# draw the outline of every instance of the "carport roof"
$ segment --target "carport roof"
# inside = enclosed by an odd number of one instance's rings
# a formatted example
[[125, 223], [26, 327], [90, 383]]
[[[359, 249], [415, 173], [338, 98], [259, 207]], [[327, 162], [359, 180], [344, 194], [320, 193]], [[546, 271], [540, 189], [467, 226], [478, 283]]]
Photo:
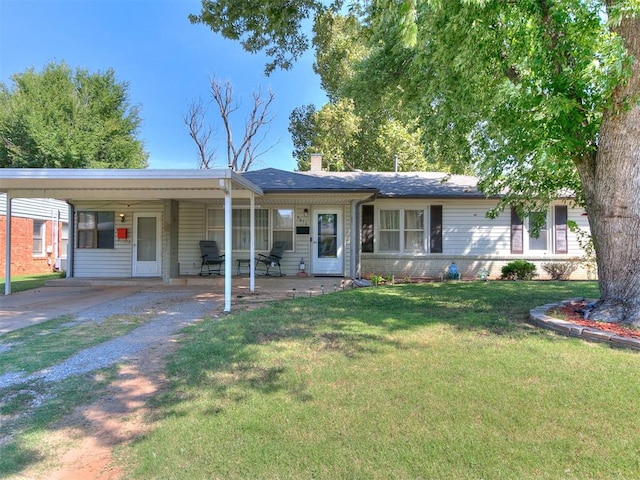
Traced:
[[201, 170], [111, 169], [10, 169], [0, 169], [0, 192], [10, 193], [12, 197], [35, 198], [80, 199], [108, 199], [131, 198], [149, 199], [164, 198], [189, 198], [222, 195], [230, 182], [232, 190], [248, 191], [260, 196], [264, 193], [262, 189], [247, 179], [228, 169]]

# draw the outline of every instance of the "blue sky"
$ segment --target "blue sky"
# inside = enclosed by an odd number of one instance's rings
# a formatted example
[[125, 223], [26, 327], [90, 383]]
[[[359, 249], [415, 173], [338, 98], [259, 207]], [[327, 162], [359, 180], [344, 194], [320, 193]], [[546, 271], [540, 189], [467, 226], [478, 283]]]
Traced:
[[[39, 71], [46, 63], [64, 61], [73, 68], [79, 67], [94, 72], [114, 69], [117, 79], [128, 83], [131, 102], [140, 106], [143, 123], [139, 135], [149, 153], [149, 168], [197, 168], [196, 146], [189, 137], [182, 119], [193, 99], [210, 100], [209, 81], [212, 76], [232, 83], [236, 97], [247, 109], [251, 104], [251, 93], [260, 87], [265, 91], [271, 87], [276, 97], [271, 112], [276, 115], [263, 146], [273, 148], [257, 159], [252, 169], [271, 167], [294, 171], [296, 163], [291, 154], [293, 148], [288, 130], [288, 116], [294, 108], [309, 103], [319, 106], [326, 102], [319, 80], [312, 70], [313, 55], [309, 52], [290, 72], [274, 72], [270, 77], [263, 76], [265, 57], [248, 54], [236, 43], [224, 39], [203, 25], [192, 25], [186, 16], [200, 12], [200, 0], [0, 0], [0, 82], [10, 85], [12, 75], [32, 67]], [[216, 148], [216, 167], [226, 166], [226, 149], [223, 132], [212, 104], [209, 113], [209, 122], [217, 129]], [[235, 138], [242, 135], [246, 112], [238, 112], [234, 122]]]

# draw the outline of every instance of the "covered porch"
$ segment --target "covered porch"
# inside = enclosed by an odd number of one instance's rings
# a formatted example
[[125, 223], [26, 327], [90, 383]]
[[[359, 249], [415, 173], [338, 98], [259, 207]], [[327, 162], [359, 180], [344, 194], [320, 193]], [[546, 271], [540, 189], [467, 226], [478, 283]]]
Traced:
[[[232, 204], [237, 200], [248, 206], [251, 213], [251, 236], [249, 256], [255, 258], [255, 199], [263, 195], [262, 189], [229, 169], [211, 170], [98, 170], [76, 169], [3, 169], [0, 179], [0, 192], [6, 193], [6, 234], [5, 249], [5, 296], [11, 293], [11, 207], [13, 198], [51, 198], [66, 201], [69, 205], [70, 219], [74, 219], [69, 237], [67, 278], [76, 278], [74, 260], [77, 253], [77, 220], [74, 205], [81, 202], [103, 202], [104, 206], [122, 206], [123, 212], [132, 205], [142, 206], [152, 204], [161, 209], [156, 216], [157, 224], [157, 246], [154, 250], [160, 271], [147, 275], [169, 286], [180, 278], [178, 255], [179, 231], [179, 202], [190, 201], [216, 200], [224, 203], [225, 258], [229, 260], [225, 262], [223, 280], [225, 312], [230, 311], [233, 285], [232, 280], [235, 264], [231, 248]], [[128, 245], [115, 245], [122, 255], [130, 254], [135, 261], [137, 237], [133, 233], [133, 238], [125, 231], [125, 239], [129, 239]], [[255, 290], [255, 270], [252, 262], [248, 274], [248, 288], [251, 293]], [[136, 231], [136, 215], [125, 225], [125, 213], [117, 213], [124, 227], [131, 225], [131, 230]], [[96, 266], [96, 270], [110, 267], [107, 255], [101, 255], [104, 267]], [[138, 281], [135, 269], [131, 269], [131, 281]], [[117, 279], [99, 277], [103, 281], [113, 281]], [[100, 250], [92, 252], [97, 259]], [[144, 214], [144, 218], [153, 218], [153, 215]], [[110, 230], [116, 230], [117, 223]], [[146, 278], [142, 281], [154, 281]], [[76, 281], [87, 281], [83, 278]]]

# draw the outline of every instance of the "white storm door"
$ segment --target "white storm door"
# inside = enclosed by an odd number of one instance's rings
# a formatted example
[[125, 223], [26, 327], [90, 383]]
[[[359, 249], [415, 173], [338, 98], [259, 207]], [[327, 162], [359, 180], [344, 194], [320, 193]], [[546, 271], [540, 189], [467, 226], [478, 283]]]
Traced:
[[343, 254], [344, 253], [342, 215], [340, 210], [318, 210], [314, 212], [313, 218], [312, 265], [312, 273], [320, 275], [343, 275]]
[[157, 213], [146, 213], [144, 214], [134, 214], [133, 219], [133, 259], [132, 272], [133, 276], [161, 276], [161, 214]]

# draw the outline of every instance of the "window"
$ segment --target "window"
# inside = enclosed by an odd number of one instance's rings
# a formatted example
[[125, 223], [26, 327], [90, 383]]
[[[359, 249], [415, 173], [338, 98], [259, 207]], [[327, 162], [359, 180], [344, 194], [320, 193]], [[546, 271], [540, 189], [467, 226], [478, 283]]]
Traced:
[[[232, 212], [232, 249], [240, 251], [250, 251], [250, 209], [234, 209]], [[269, 229], [268, 215], [269, 211], [266, 209], [255, 209], [255, 244], [257, 249], [269, 249], [268, 237]]]
[[37, 256], [40, 257], [45, 256], [45, 228], [46, 222], [39, 220], [34, 220], [33, 223], [33, 247], [32, 245], [33, 256]]
[[400, 210], [380, 210], [380, 251], [388, 252], [395, 251], [400, 251]]
[[377, 251], [382, 252], [421, 252], [442, 253], [442, 206], [435, 205], [425, 209], [419, 209], [379, 210], [378, 244]]
[[[534, 251], [547, 251], [548, 247], [548, 240], [547, 217], [546, 212], [535, 212], [529, 215], [529, 250]], [[533, 233], [535, 223], [539, 226], [538, 232]]]
[[[293, 249], [294, 214], [293, 209], [272, 209], [272, 233], [270, 229], [270, 209], [255, 209], [255, 249], [260, 250], [269, 250], [274, 241], [286, 241], [288, 250]], [[232, 251], [250, 251], [250, 209], [246, 208], [232, 209]], [[208, 209], [207, 214], [207, 239], [216, 241], [220, 250], [224, 250], [225, 246], [224, 239], [224, 209]], [[271, 232], [274, 239], [269, 238]]]
[[405, 216], [404, 223], [404, 251], [424, 251], [424, 210], [405, 210], [404, 215]]
[[292, 209], [273, 209], [273, 243], [280, 241], [284, 241], [287, 245], [286, 250], [293, 250], [294, 213]]
[[[567, 206], [561, 205], [553, 206], [553, 210], [536, 212], [531, 213], [526, 220], [526, 224], [529, 232], [525, 235], [524, 231], [525, 221], [518, 215], [516, 210], [512, 207], [511, 214], [511, 254], [522, 254], [528, 252], [538, 253], [543, 252], [553, 252], [557, 254], [568, 254], [567, 229], [568, 210]], [[553, 212], [553, 221], [551, 224], [553, 228], [549, 227], [550, 212]], [[535, 234], [533, 233], [536, 223], [539, 228]]]
[[221, 251], [224, 250], [224, 210], [220, 209], [209, 209], [207, 212], [207, 240], [212, 240], [217, 242], [218, 247]]
[[78, 240], [78, 249], [91, 249], [95, 248], [102, 249], [114, 249], [115, 237], [114, 232], [115, 228], [114, 219], [114, 212], [78, 212], [77, 220]]
[[69, 231], [69, 227], [68, 223], [64, 222], [61, 226], [60, 236], [59, 249], [58, 255], [62, 257], [67, 257], [68, 245]]

